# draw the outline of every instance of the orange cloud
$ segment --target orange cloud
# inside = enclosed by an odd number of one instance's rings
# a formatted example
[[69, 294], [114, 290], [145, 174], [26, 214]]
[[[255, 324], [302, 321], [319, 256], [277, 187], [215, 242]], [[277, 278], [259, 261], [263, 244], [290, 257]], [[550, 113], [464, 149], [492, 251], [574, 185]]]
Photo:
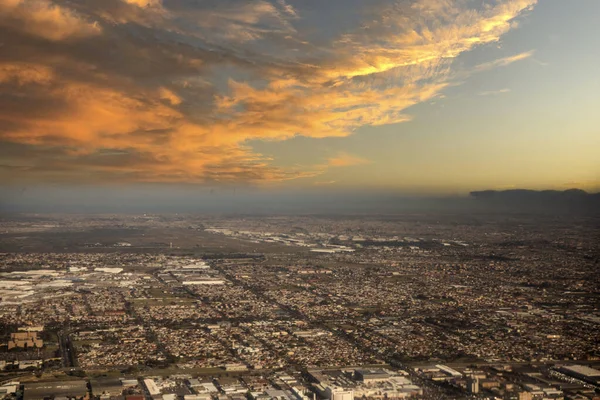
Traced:
[[0, 25], [5, 25], [15, 29], [23, 30], [29, 34], [37, 36], [53, 41], [58, 41], [70, 38], [77, 38], [93, 36], [97, 35], [101, 33], [101, 28], [93, 22], [87, 21], [69, 8], [62, 7], [47, 0], [0, 0]]
[[163, 5], [162, 4], [161, 0], [122, 0], [127, 3], [135, 5], [139, 7], [159, 6]]
[[[498, 0], [478, 9], [467, 9], [464, 2], [413, 1], [408, 7], [404, 2], [373, 9], [360, 30], [342, 33], [330, 41], [316, 42], [295, 23], [303, 18], [303, 12], [282, 1], [250, 0], [240, 7], [229, 1], [215, 2], [210, 9], [186, 8], [183, 1], [168, 8], [158, 0], [87, 0], [83, 2], [36, 0], [0, 0], [0, 28], [12, 33], [12, 41], [6, 44], [9, 56], [0, 60], [0, 91], [9, 94], [0, 100], [0, 140], [19, 149], [4, 156], [10, 165], [27, 166], [2, 179], [163, 181], [186, 182], [268, 182], [320, 175], [327, 168], [344, 167], [369, 163], [360, 157], [341, 153], [309, 169], [273, 167], [273, 161], [252, 151], [247, 144], [250, 140], [285, 140], [298, 135], [315, 138], [347, 136], [362, 126], [398, 123], [411, 119], [405, 112], [411, 106], [437, 97], [454, 81], [451, 59], [482, 44], [494, 42], [514, 26], [514, 19], [534, 5], [536, 0]], [[476, 66], [475, 71], [502, 66], [532, 55], [528, 53]]]
[[424, 0], [415, 2], [410, 7], [400, 2], [385, 6], [380, 10], [381, 16], [369, 24], [365, 24], [359, 33], [347, 34], [339, 41], [340, 51], [346, 55], [344, 65], [336, 64], [326, 73], [330, 79], [349, 78], [382, 73], [398, 68], [423, 65], [426, 70], [439, 65], [476, 46], [497, 41], [514, 26], [514, 19], [523, 12], [529, 10], [536, 4], [538, 0], [517, 0], [500, 2], [493, 6], [487, 4], [479, 10], [465, 8], [464, 2], [446, 2]]
[[26, 63], [5, 63], [0, 65], [0, 83], [5, 83], [13, 81], [17, 83], [20, 86], [34, 83], [41, 84], [47, 84], [51, 82], [54, 76], [52, 69], [45, 66]]
[[179, 105], [182, 101], [183, 100], [172, 91], [166, 88], [162, 87], [160, 88], [159, 89], [159, 94], [160, 98], [168, 101], [173, 105]]
[[328, 159], [327, 165], [331, 167], [344, 167], [361, 165], [370, 163], [369, 161], [363, 158], [345, 153], [341, 153], [336, 156]]

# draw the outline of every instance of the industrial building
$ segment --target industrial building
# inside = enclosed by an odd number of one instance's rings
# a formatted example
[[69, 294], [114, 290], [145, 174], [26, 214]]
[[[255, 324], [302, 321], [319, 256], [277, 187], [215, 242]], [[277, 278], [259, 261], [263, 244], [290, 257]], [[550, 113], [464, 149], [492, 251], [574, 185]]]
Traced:
[[46, 398], [56, 398], [60, 397], [65, 398], [69, 398], [82, 399], [88, 395], [87, 381], [83, 380], [71, 380], [67, 381], [43, 382], [24, 383], [24, 400], [43, 400]]
[[90, 383], [92, 395], [96, 397], [105, 398], [121, 396], [123, 391], [123, 384], [121, 380], [117, 378], [98, 378], [96, 379], [91, 379]]
[[359, 369], [354, 372], [355, 379], [364, 383], [370, 383], [387, 381], [391, 375], [383, 369], [370, 370], [366, 369]]
[[459, 372], [447, 366], [439, 364], [438, 364], [434, 366], [444, 373], [453, 378], [458, 378], [462, 377], [462, 374]]
[[600, 370], [585, 366], [581, 365], [573, 365], [571, 366], [563, 366], [558, 369], [561, 373], [594, 385], [600, 385]]
[[415, 385], [406, 377], [399, 373], [384, 369], [358, 369], [345, 371], [339, 370], [314, 370], [309, 372], [312, 378], [319, 383], [312, 385], [320, 397], [330, 400], [351, 400], [354, 398], [370, 398], [374, 399], [405, 398], [423, 394], [422, 388]]
[[182, 281], [183, 285], [223, 285], [226, 283], [225, 280], [221, 279], [211, 278], [207, 278], [203, 279], [199, 279], [190, 281]]
[[322, 383], [314, 386], [321, 397], [330, 400], [354, 400], [354, 391], [349, 388], [345, 388], [331, 385], [327, 383]]
[[156, 396], [161, 394], [160, 390], [153, 379], [144, 379], [144, 385], [151, 397], [152, 396]]
[[9, 395], [16, 393], [19, 387], [19, 382], [16, 382], [12, 381], [14, 382], [9, 382], [5, 383], [1, 386], [0, 387], [0, 398], [3, 398]]

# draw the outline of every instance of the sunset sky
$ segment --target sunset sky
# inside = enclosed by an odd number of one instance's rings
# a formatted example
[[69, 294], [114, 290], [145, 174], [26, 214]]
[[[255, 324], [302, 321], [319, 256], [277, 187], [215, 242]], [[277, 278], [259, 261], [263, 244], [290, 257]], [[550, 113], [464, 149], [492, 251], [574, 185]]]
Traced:
[[89, 0], [0, 0], [0, 180], [5, 186], [77, 185], [201, 185], [205, 187], [236, 185], [342, 190], [367, 188], [421, 194], [458, 194], [481, 189], [531, 188], [600, 190], [600, 0]]

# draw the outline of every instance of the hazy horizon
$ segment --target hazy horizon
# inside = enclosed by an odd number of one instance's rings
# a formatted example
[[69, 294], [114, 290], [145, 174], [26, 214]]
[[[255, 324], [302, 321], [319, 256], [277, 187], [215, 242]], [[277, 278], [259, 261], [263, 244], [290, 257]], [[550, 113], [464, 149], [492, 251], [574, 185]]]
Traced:
[[582, 214], [595, 213], [600, 209], [597, 195], [592, 199], [559, 201], [551, 197], [530, 198], [506, 199], [493, 200], [477, 199], [468, 194], [427, 194], [403, 193], [395, 191], [339, 190], [316, 188], [305, 189], [301, 188], [271, 189], [248, 187], [198, 187], [194, 185], [168, 185], [153, 185], [149, 184], [123, 187], [111, 186], [100, 187], [96, 185], [63, 187], [34, 186], [12, 190], [0, 189], [0, 212], [81, 213], [101, 213], [105, 212], [128, 213], [225, 213], [260, 214], [355, 214], [378, 214], [410, 212], [544, 212], [557, 211]]

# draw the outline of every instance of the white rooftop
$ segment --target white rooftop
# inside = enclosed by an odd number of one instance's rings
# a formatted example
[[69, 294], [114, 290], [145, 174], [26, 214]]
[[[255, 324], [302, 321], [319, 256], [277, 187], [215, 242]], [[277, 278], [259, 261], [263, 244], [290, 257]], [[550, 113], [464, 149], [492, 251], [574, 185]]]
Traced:
[[570, 366], [566, 366], [562, 368], [569, 370], [576, 373], [592, 377], [600, 377], [600, 370], [581, 365], [574, 365]]

